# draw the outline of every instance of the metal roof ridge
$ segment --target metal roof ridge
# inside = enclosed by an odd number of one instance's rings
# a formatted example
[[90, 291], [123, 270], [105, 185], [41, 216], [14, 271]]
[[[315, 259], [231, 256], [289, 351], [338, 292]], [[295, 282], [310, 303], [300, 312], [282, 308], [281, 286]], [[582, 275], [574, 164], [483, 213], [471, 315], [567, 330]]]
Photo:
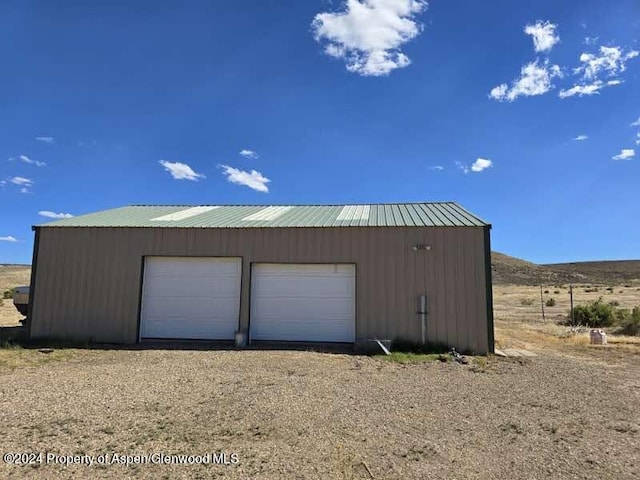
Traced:
[[325, 206], [329, 207], [358, 206], [395, 205], [411, 205], [434, 204], [458, 204], [453, 201], [423, 201], [419, 202], [415, 201], [409, 202], [387, 202], [365, 203], [329, 203], [319, 204], [315, 203], [311, 204], [294, 204], [290, 203], [284, 204], [224, 204], [220, 203], [202, 204], [132, 204], [112, 208], [114, 209], [130, 207], [190, 207], [201, 206], [238, 207], [278, 207], [282, 206], [301, 207], [320, 207]]

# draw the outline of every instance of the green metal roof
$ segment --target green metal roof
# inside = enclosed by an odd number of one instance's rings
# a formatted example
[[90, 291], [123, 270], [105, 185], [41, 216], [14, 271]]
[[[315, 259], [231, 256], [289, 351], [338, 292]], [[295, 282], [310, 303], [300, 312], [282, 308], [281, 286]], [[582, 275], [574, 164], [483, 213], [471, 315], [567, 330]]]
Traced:
[[382, 226], [399, 227], [423, 227], [442, 226], [453, 227], [488, 226], [489, 224], [464, 209], [455, 202], [432, 202], [426, 203], [353, 205], [243, 206], [155, 206], [139, 205], [122, 207], [36, 225], [36, 227], [141, 227], [188, 228], [250, 228], [299, 227], [378, 227]]

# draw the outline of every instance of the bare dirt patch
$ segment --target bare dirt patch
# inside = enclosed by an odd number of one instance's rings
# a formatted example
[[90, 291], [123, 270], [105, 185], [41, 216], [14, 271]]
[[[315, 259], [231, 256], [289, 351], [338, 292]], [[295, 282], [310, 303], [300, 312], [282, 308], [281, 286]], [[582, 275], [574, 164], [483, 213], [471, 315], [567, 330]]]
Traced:
[[[31, 270], [30, 266], [0, 265], [0, 298], [2, 298], [4, 292], [17, 286], [25, 285], [29, 285]], [[0, 326], [18, 326], [20, 320], [24, 317], [15, 309], [12, 299], [4, 299], [0, 308]]]
[[15, 369], [0, 368], [1, 450], [21, 452], [51, 451], [61, 454], [141, 453], [196, 454], [221, 451], [238, 453], [240, 462], [234, 466], [146, 465], [138, 466], [0, 466], [0, 477], [17, 478], [352, 478], [404, 479], [409, 478], [636, 478], [640, 424], [637, 407], [640, 397], [640, 362], [632, 362], [621, 369], [549, 355], [522, 360], [490, 358], [484, 366], [434, 362], [404, 365], [364, 356], [283, 351], [225, 351], [89, 350], [66, 361]]

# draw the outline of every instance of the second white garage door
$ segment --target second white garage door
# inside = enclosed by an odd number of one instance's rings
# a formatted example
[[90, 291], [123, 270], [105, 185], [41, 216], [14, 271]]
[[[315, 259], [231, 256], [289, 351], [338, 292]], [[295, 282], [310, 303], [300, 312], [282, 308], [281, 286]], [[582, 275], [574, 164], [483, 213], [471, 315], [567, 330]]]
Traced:
[[147, 257], [145, 258], [140, 338], [231, 340], [238, 329], [241, 279], [241, 258], [185, 257]]
[[355, 342], [355, 265], [344, 264], [255, 264], [252, 267], [250, 325], [250, 338], [254, 340], [327, 342]]

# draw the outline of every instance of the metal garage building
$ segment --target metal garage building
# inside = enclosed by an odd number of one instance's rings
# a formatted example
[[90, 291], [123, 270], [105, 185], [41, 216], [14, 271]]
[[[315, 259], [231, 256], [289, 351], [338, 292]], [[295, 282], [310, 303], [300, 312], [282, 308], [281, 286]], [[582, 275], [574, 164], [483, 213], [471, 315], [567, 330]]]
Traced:
[[[316, 206], [129, 206], [71, 218], [36, 226], [30, 308], [30, 337], [131, 344], [149, 339], [186, 339], [231, 340], [240, 331], [251, 341], [341, 342], [354, 343], [375, 338], [438, 342], [477, 353], [493, 352], [493, 324], [489, 237], [490, 225], [453, 203]], [[420, 313], [423, 295], [426, 299], [425, 314]]]

